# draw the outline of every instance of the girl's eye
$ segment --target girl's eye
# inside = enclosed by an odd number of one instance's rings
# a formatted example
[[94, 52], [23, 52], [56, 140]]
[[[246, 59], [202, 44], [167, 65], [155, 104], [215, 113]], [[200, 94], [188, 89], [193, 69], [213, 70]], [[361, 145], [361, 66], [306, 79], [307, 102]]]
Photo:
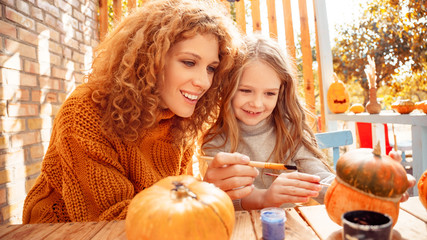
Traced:
[[250, 93], [252, 91], [248, 89], [239, 89], [240, 92], [246, 93]]
[[266, 92], [267, 96], [273, 96], [278, 95], [274, 92], [267, 92], [267, 94]]
[[195, 65], [196, 64], [192, 61], [184, 61], [186, 60], [182, 61], [186, 66], [191, 67]]

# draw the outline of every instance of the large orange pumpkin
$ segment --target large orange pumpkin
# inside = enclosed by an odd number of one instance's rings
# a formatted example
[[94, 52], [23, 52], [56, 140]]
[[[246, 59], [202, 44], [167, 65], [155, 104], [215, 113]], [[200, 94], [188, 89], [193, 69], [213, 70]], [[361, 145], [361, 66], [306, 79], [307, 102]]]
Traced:
[[235, 221], [234, 208], [231, 200], [227, 194], [220, 189], [209, 183], [200, 181], [191, 176], [184, 176], [172, 176], [164, 179], [137, 194], [132, 200], [128, 208], [128, 212], [126, 218], [126, 234], [128, 240], [140, 240], [145, 239], [168, 240], [199, 239], [207, 240], [230, 239]]
[[427, 209], [427, 170], [425, 170], [423, 174], [419, 180], [417, 186], [418, 188], [419, 198], [424, 207]]
[[400, 199], [409, 186], [405, 169], [399, 162], [386, 155], [381, 155], [380, 148], [378, 144], [374, 150], [366, 148], [357, 149], [348, 151], [339, 158], [336, 168], [337, 176], [325, 194], [325, 206], [329, 216], [337, 224], [342, 225], [341, 218], [342, 214], [348, 211], [357, 210], [368, 210], [381, 212], [389, 215], [393, 220], [393, 225], [397, 223]]
[[334, 82], [329, 86], [327, 94], [327, 100], [328, 106], [331, 112], [334, 113], [344, 113], [348, 109], [350, 104], [349, 99], [349, 95], [347, 91], [343, 82], [339, 80], [336, 74], [334, 72]]

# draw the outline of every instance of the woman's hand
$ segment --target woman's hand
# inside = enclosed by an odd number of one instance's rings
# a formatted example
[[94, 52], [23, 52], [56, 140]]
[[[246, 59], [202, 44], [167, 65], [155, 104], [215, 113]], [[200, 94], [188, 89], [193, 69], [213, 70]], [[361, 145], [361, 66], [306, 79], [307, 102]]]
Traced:
[[264, 201], [265, 207], [272, 207], [270, 206], [278, 207], [284, 203], [300, 203], [307, 202], [310, 197], [314, 197], [318, 196], [319, 192], [323, 187], [319, 184], [320, 178], [319, 176], [304, 173], [296, 172], [291, 173], [283, 173], [278, 176], [270, 186], [267, 190], [264, 196]]
[[[399, 152], [392, 150], [389, 152], [389, 156], [393, 159], [399, 162], [401, 162], [401, 155]], [[414, 187], [416, 183], [416, 180], [412, 175], [408, 174], [407, 175], [409, 185], [408, 189]], [[409, 193], [406, 191], [402, 196], [402, 197], [400, 201], [403, 202], [407, 201], [409, 197]]]
[[254, 188], [253, 183], [254, 179], [260, 173], [257, 169], [248, 165], [249, 161], [249, 157], [238, 153], [228, 153], [220, 152], [215, 156], [213, 161], [209, 165], [204, 178], [204, 181], [212, 183], [224, 191], [229, 195], [231, 199], [239, 199], [244, 197], [250, 194]]

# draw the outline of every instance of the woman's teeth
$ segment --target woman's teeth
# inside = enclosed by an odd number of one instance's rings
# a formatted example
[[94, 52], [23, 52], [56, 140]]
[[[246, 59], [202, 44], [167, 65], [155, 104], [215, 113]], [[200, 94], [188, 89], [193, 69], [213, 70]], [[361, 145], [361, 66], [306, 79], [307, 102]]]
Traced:
[[198, 99], [198, 95], [193, 95], [188, 93], [182, 92], [183, 96], [184, 96], [189, 99], [192, 100], [197, 100]]

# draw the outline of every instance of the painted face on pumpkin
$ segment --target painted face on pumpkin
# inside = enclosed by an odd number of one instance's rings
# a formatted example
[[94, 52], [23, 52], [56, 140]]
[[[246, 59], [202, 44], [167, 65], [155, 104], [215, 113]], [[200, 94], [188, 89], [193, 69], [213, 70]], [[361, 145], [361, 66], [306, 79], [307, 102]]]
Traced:
[[339, 79], [335, 79], [335, 80], [329, 87], [327, 94], [327, 100], [328, 106], [331, 112], [334, 113], [344, 113], [349, 107], [349, 96], [343, 82], [338, 80]]

